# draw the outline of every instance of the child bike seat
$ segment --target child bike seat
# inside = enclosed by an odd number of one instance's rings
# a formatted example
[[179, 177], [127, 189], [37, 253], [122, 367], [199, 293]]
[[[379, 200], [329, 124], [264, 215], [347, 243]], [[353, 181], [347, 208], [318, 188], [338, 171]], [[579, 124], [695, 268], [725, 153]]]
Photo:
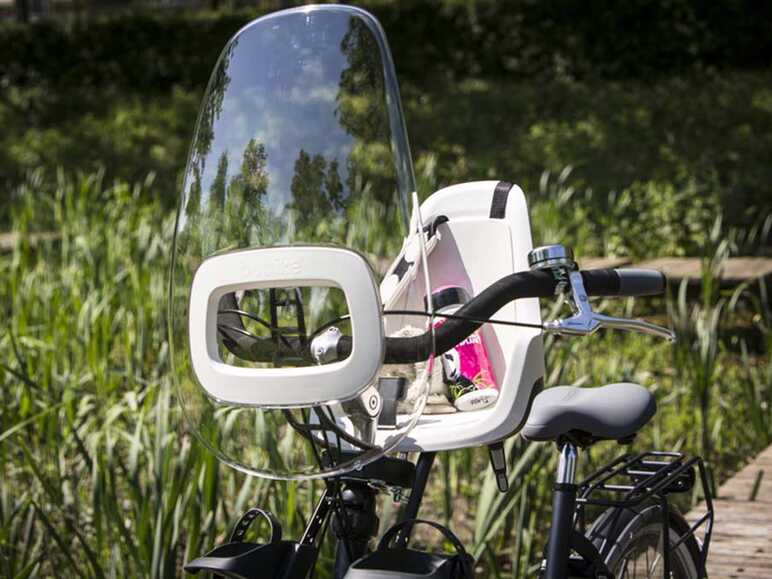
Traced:
[[639, 385], [631, 383], [618, 383], [595, 388], [583, 388], [563, 386], [548, 389], [539, 394], [534, 400], [531, 412], [522, 431], [523, 438], [535, 441], [553, 440], [563, 436], [575, 434], [597, 440], [622, 440], [630, 438], [652, 418], [656, 411], [656, 404], [653, 396], [645, 389]]

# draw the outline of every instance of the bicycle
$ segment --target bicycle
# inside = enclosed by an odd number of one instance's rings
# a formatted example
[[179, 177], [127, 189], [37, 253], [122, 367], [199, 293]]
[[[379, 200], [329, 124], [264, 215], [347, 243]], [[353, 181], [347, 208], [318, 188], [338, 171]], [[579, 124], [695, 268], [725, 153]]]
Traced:
[[[642, 387], [628, 382], [595, 388], [556, 387], [543, 390], [545, 333], [583, 337], [604, 328], [635, 331], [673, 340], [670, 330], [645, 322], [594, 313], [588, 298], [658, 295], [667, 289], [660, 272], [624, 269], [579, 271], [569, 249], [556, 245], [533, 249], [525, 194], [507, 181], [480, 181], [443, 188], [419, 204], [393, 64], [382, 29], [372, 15], [352, 7], [328, 5], [282, 11], [252, 22], [229, 41], [212, 74], [191, 148], [175, 231], [169, 312], [173, 367], [182, 408], [195, 435], [222, 461], [249, 474], [283, 480], [324, 479], [326, 488], [299, 540], [284, 540], [280, 523], [264, 509], [250, 508], [235, 525], [228, 542], [185, 566], [191, 572], [208, 571], [222, 576], [304, 578], [313, 574], [321, 543], [330, 529], [337, 542], [334, 577], [356, 579], [395, 577], [471, 577], [474, 563], [451, 530], [417, 517], [436, 452], [485, 445], [500, 489], [507, 490], [503, 440], [517, 433], [532, 441], [554, 441], [559, 451], [549, 538], [540, 575], [545, 578], [703, 577], [714, 517], [703, 461], [677, 453], [653, 451], [618, 457], [582, 481], [575, 480], [578, 451], [606, 439], [628, 444], [655, 413], [654, 397]], [[372, 551], [369, 544], [377, 532], [376, 496], [385, 490], [399, 499], [411, 491], [400, 519]], [[455, 555], [425, 553], [406, 548], [415, 525], [437, 527], [456, 548]], [[705, 491], [706, 513], [690, 525], [668, 501], [671, 494], [689, 492], [699, 480]], [[378, 282], [371, 258], [392, 256], [380, 239], [393, 229], [405, 231], [402, 247]], [[544, 324], [538, 300], [564, 298], [573, 315]], [[271, 538], [262, 544], [243, 541], [257, 517], [268, 520]], [[461, 345], [476, 349], [478, 375], [466, 375]], [[427, 402], [434, 395], [440, 413], [427, 414]], [[589, 523], [589, 507], [606, 509]], [[415, 465], [404, 456], [419, 453]]]

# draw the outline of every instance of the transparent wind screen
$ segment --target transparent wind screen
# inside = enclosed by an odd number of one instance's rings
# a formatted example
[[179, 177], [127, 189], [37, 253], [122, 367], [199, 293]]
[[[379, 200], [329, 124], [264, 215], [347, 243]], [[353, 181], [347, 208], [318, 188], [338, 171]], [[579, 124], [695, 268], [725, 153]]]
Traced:
[[[351, 7], [321, 6], [285, 11], [256, 20], [236, 34], [226, 46], [212, 74], [203, 102], [187, 165], [177, 217], [170, 295], [170, 322], [175, 381], [190, 430], [223, 460], [248, 473], [281, 478], [305, 478], [331, 474], [371, 461], [394, 447], [414, 425], [425, 400], [426, 362], [403, 369], [411, 384], [412, 399], [401, 404], [399, 418], [386, 435], [376, 435], [379, 417], [369, 407], [368, 395], [378, 391], [378, 381], [351, 385], [359, 394], [351, 399], [297, 408], [280, 408], [229, 404], [209, 396], [192, 371], [187, 336], [189, 319], [203, 314], [189, 311], [190, 286], [197, 269], [207, 257], [241, 249], [293, 245], [335, 245], [361, 253], [377, 272], [399, 253], [412, 209], [409, 200], [416, 186], [393, 65], [382, 30], [371, 15]], [[223, 363], [235, 367], [271, 369], [314, 366], [307, 346], [319, 330], [337, 327], [343, 335], [350, 331], [346, 295], [338, 288], [312, 284], [278, 284], [226, 293], [218, 304], [216, 353]], [[414, 332], [431, 330], [427, 319], [405, 320]], [[399, 332], [399, 323], [390, 322], [389, 333]]]

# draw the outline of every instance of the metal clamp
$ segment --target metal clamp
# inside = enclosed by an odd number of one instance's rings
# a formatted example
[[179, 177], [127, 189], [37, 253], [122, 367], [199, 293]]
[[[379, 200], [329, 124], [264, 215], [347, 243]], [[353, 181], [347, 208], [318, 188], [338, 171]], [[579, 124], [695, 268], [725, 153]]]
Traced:
[[333, 326], [312, 339], [310, 347], [311, 354], [317, 364], [321, 365], [337, 361], [338, 358], [337, 351], [338, 344], [342, 336], [341, 332], [337, 327]]

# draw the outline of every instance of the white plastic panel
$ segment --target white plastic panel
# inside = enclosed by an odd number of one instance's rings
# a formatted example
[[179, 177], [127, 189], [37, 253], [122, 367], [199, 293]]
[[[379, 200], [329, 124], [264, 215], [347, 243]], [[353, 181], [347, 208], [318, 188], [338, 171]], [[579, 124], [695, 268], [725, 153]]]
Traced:
[[[463, 287], [475, 296], [498, 279], [515, 272], [528, 270], [527, 255], [532, 247], [531, 231], [524, 193], [515, 185], [509, 190], [504, 219], [490, 218], [491, 205], [497, 181], [485, 181], [456, 185], [437, 191], [422, 204], [421, 211], [424, 222], [428, 223], [443, 214], [450, 220], [438, 228], [442, 238], [428, 259], [433, 288], [451, 285]], [[513, 433], [524, 422], [536, 383], [544, 377], [544, 354], [540, 331], [535, 329], [487, 325], [483, 329], [483, 336], [499, 389], [499, 396], [494, 406], [479, 411], [424, 415], [398, 448], [402, 451], [427, 451], [446, 450], [490, 443]], [[497, 319], [541, 324], [539, 299], [524, 299], [506, 305], [493, 317]], [[419, 272], [412, 286], [394, 309], [423, 309], [422, 297], [426, 292]], [[388, 335], [390, 324], [399, 324], [393, 316], [387, 316], [386, 321]]]
[[[197, 380], [210, 396], [222, 402], [275, 408], [316, 405], [351, 399], [361, 392], [375, 377], [383, 359], [384, 340], [383, 336], [380, 299], [372, 270], [362, 256], [350, 250], [321, 246], [288, 246], [242, 250], [213, 256], [203, 261], [194, 276], [190, 295], [189, 338], [191, 362]], [[294, 368], [263, 368], [234, 366], [224, 363], [219, 354], [217, 320], [219, 301], [224, 294], [243, 290], [285, 286], [311, 286], [338, 287], [344, 292], [351, 320], [353, 346], [351, 354], [344, 360], [326, 365]]]

